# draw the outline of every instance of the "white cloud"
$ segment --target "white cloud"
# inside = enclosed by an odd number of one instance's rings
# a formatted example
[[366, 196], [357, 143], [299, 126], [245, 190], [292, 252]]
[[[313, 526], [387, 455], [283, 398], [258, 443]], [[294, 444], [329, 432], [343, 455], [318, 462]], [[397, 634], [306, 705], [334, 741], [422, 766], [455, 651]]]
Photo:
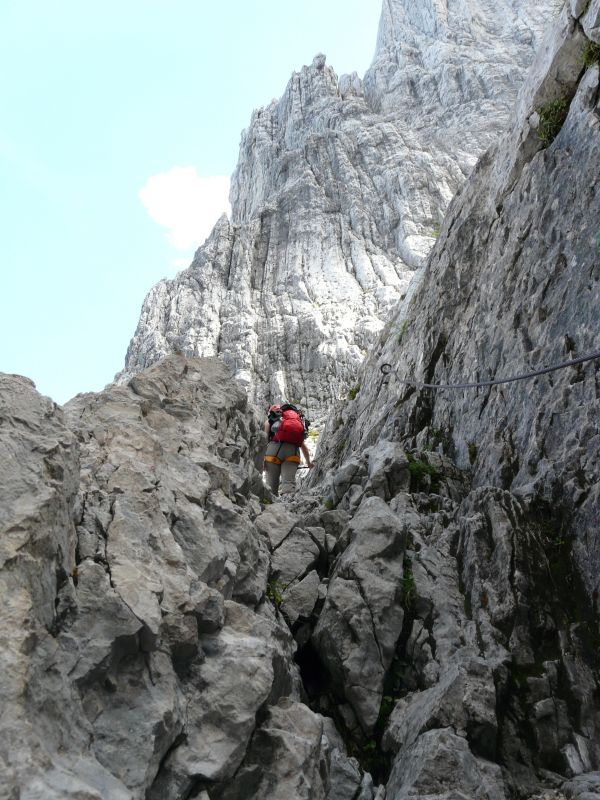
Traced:
[[139, 192], [139, 198], [153, 220], [167, 229], [169, 238], [173, 246], [179, 250], [188, 250], [202, 244], [223, 212], [230, 214], [229, 195], [230, 178], [223, 176], [201, 177], [193, 166], [186, 167], [175, 167], [166, 172], [151, 176]]

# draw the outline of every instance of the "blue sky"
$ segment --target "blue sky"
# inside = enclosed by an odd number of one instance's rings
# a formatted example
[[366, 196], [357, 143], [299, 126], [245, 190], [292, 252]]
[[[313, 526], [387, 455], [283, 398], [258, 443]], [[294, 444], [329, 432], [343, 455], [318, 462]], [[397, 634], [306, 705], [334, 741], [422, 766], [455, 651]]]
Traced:
[[208, 183], [201, 178], [231, 175], [237, 160], [240, 131], [248, 124], [252, 110], [281, 95], [291, 74], [322, 51], [339, 74], [356, 70], [362, 75], [373, 57], [381, 0], [305, 0], [291, 4], [273, 0], [234, 0], [219, 4], [202, 0], [52, 0], [0, 0], [0, 371], [21, 373], [33, 379], [40, 390], [61, 404], [78, 392], [100, 390], [120, 368], [146, 292], [155, 282], [187, 264], [218, 206], [225, 204], [223, 176]]

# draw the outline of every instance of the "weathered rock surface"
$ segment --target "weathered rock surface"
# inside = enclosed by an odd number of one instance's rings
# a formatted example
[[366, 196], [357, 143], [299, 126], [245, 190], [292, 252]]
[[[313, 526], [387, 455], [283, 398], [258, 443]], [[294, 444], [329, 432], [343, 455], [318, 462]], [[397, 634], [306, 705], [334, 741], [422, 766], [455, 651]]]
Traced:
[[9, 600], [2, 613], [3, 773], [2, 796], [47, 797], [181, 799], [204, 792], [209, 800], [282, 796], [325, 800], [463, 796], [492, 800], [533, 794], [583, 772], [589, 775], [564, 787], [574, 797], [590, 797], [600, 756], [600, 709], [594, 699], [598, 689], [597, 626], [572, 564], [561, 564], [561, 546], [521, 497], [500, 488], [470, 488], [470, 478], [439, 453], [404, 450], [398, 442], [381, 441], [340, 469], [335, 510], [308, 495], [288, 505], [260, 505], [255, 460], [263, 441], [260, 426], [220, 362], [173, 357], [137, 376], [129, 385], [75, 398], [63, 414], [21, 378], [2, 377], [3, 540], [9, 548], [0, 575]]
[[[600, 708], [596, 700], [600, 676], [600, 665], [595, 645], [599, 626], [590, 601], [585, 598], [577, 569], [542, 517], [533, 514], [524, 499], [499, 488], [470, 488], [467, 473], [460, 478], [450, 461], [432, 452], [403, 451], [398, 444], [382, 440], [363, 454], [364, 476], [358, 485], [348, 482], [339, 507], [355, 506], [357, 489], [362, 499], [337, 544], [341, 554], [333, 563], [325, 601], [314, 629], [313, 642], [329, 678], [314, 701], [333, 713], [346, 737], [368, 760], [378, 751], [380, 755], [373, 765], [377, 778], [384, 774], [385, 752], [391, 769], [386, 791], [390, 797], [490, 798], [530, 797], [544, 785], [555, 789], [566, 777], [590, 770], [599, 763]], [[409, 479], [386, 485], [386, 501], [381, 496], [381, 463], [390, 475], [403, 476], [409, 464]], [[370, 552], [355, 552], [362, 531]], [[399, 533], [383, 546], [379, 543], [390, 529]], [[386, 593], [386, 575], [395, 593]], [[380, 613], [382, 599], [387, 616]]]
[[356, 372], [399, 298], [406, 294], [413, 275], [435, 242], [447, 207], [481, 155], [505, 128], [516, 94], [539, 43], [542, 28], [561, 5], [557, 0], [483, 3], [478, 0], [462, 0], [451, 5], [425, 0], [393, 0], [384, 4], [375, 60], [363, 83], [357, 75], [337, 77], [322, 55], [293, 76], [281, 100], [256, 112], [242, 137], [239, 162], [231, 184], [232, 220], [222, 218], [188, 270], [153, 287], [144, 302], [138, 326], [126, 355], [126, 376], [177, 350], [192, 355], [221, 355], [249, 387], [252, 398], [260, 404], [285, 396], [305, 405], [313, 419], [322, 416], [330, 402], [355, 382]]
[[[210, 659], [203, 660], [199, 632], [223, 627], [223, 597], [200, 578], [247, 599], [245, 570], [260, 571], [262, 542], [250, 525], [237, 541], [225, 527], [221, 539], [210, 520], [211, 479], [202, 464], [209, 460], [228, 475], [228, 495], [235, 488], [246, 497], [254, 477], [247, 460], [259, 437], [248, 425], [245, 395], [226, 386], [223, 367], [190, 366], [176, 360], [128, 387], [74, 400], [68, 412], [80, 444], [66, 427], [61, 412], [20, 377], [2, 379], [2, 488], [3, 596], [8, 599], [3, 611], [3, 797], [20, 786], [24, 797], [142, 797], [151, 784], [163, 757], [193, 721], [182, 675], [196, 663], [206, 673]], [[277, 644], [263, 654], [265, 682], [249, 700], [251, 719], [273, 689], [273, 660], [292, 645], [281, 632]], [[246, 456], [237, 472], [215, 454], [229, 441]], [[207, 379], [213, 386], [201, 413], [191, 401]], [[178, 536], [176, 519], [195, 525], [195, 544]], [[262, 585], [253, 592], [256, 604], [264, 593], [267, 567], [265, 557]], [[246, 732], [236, 729], [236, 740], [249, 738], [253, 725]], [[239, 571], [242, 550], [246, 564]]]
[[314, 639], [318, 652], [336, 684], [352, 707], [359, 722], [367, 733], [371, 731], [378, 717], [383, 691], [383, 681], [392, 661], [403, 623], [403, 614], [401, 600], [403, 568], [403, 554], [407, 535], [396, 517], [378, 497], [366, 498], [350, 523], [347, 544], [332, 574], [325, 603], [315, 630]]
[[[600, 675], [598, 603], [600, 396], [594, 361], [537, 379], [476, 392], [436, 393], [400, 382], [407, 377], [437, 383], [527, 369], [593, 349], [599, 318], [597, 226], [600, 143], [599, 68], [581, 61], [589, 38], [599, 43], [600, 3], [570, 1], [542, 47], [503, 143], [484, 157], [452, 207], [419, 287], [414, 286], [367, 360], [354, 400], [332, 415], [312, 484], [290, 503], [270, 503], [257, 470], [265, 437], [243, 391], [221, 361], [174, 356], [97, 395], [82, 395], [60, 410], [20, 377], [0, 376], [0, 746], [0, 798], [96, 800], [266, 800], [275, 797], [314, 800], [570, 800], [600, 797]], [[325, 120], [335, 88], [343, 102], [364, 92], [383, 109], [412, 85], [426, 114], [426, 72], [417, 72], [419, 36], [435, 40], [428, 54], [453, 64], [451, 55], [481, 39], [497, 54], [505, 45], [518, 62], [507, 5], [480, 7], [467, 0], [451, 4], [390, 0], [385, 9], [399, 25], [390, 40], [385, 22], [378, 45], [406, 65], [407, 84], [378, 57], [365, 88], [353, 75], [336, 84], [320, 59], [298, 79], [311, 89], [302, 100], [294, 88], [255, 125], [257, 160], [240, 162], [237, 233], [265, 223], [261, 205], [272, 189], [273, 141], [308, 148], [316, 182]], [[546, 104], [565, 94], [570, 112], [554, 140], [543, 149], [539, 134]], [[294, 153], [277, 202], [307, 209], [287, 184], [299, 177]], [[529, 20], [519, 33], [530, 48], [538, 30], [528, 3], [512, 19]], [[446, 77], [435, 85], [450, 88], [458, 73], [440, 68]], [[308, 196], [328, 197], [331, 176]], [[384, 362], [395, 369], [386, 379], [378, 368]], [[448, 126], [461, 115], [451, 102]], [[270, 220], [282, 222], [278, 205]], [[250, 293], [259, 308], [260, 288]], [[207, 246], [219, 248], [219, 232]]]
[[565, 785], [565, 791], [566, 797], [570, 800], [594, 800], [600, 796], [600, 773], [596, 772], [579, 776]]
[[[583, 66], [583, 53], [598, 36], [579, 22], [594, 14], [593, 4], [568, 4], [547, 38], [520, 97], [513, 126], [502, 142], [481, 160], [472, 178], [453, 203], [419, 286], [397, 311], [357, 380], [361, 385], [354, 401], [335, 411], [317, 457], [329, 500], [352, 515], [372, 494], [384, 501], [410, 532], [404, 577], [404, 623], [392, 665], [384, 680], [383, 699], [374, 732], [392, 758], [387, 796], [406, 798], [593, 797], [599, 760], [598, 555], [597, 514], [600, 507], [599, 396], [595, 361], [530, 380], [476, 390], [432, 391], [403, 381], [451, 384], [517, 374], [596, 351], [600, 309], [597, 236], [599, 151], [598, 65]], [[547, 104], [565, 97], [568, 114], [544, 148], [538, 132]], [[382, 364], [391, 364], [392, 374], [381, 374]], [[349, 718], [342, 706], [335, 715]], [[463, 470], [462, 479], [449, 457]]]
[[[38, 396], [29, 380], [14, 376], [3, 376], [0, 387], [0, 483], [2, 494], [0, 505], [0, 584], [3, 599], [0, 629], [0, 691], [2, 707], [0, 745], [0, 798], [46, 797], [50, 800], [93, 798], [99, 800], [109, 795], [121, 800], [132, 797], [123, 784], [89, 754], [90, 729], [74, 684], [68, 679], [56, 638], [56, 609], [57, 586], [71, 583], [76, 563], [75, 519], [77, 515], [78, 465], [75, 437], [65, 427], [62, 413], [49, 399]], [[118, 618], [115, 614], [112, 641], [135, 641], [140, 624], [126, 608]], [[115, 612], [112, 598], [108, 598], [107, 613]], [[106, 655], [102, 642], [98, 642], [99, 657]]]
[[[455, 199], [415, 296], [399, 308], [367, 364], [360, 391], [351, 409], [340, 412], [348, 422], [329, 440], [329, 457], [321, 453], [321, 464], [340, 462], [340, 454], [371, 443], [383, 432], [384, 438], [421, 446], [427, 442], [453, 456], [461, 467], [471, 467], [478, 485], [494, 484], [518, 493], [556, 529], [556, 538], [567, 539], [584, 575], [590, 597], [598, 597], [599, 540], [595, 533], [600, 494], [597, 360], [527, 381], [463, 391], [430, 391], [403, 384], [403, 380], [433, 383], [461, 383], [522, 374], [598, 350], [600, 260], [598, 246], [600, 139], [598, 135], [598, 65], [583, 68], [582, 56], [588, 40], [566, 6], [558, 23], [549, 34], [518, 103], [514, 125], [500, 146], [483, 158], [467, 188]], [[563, 97], [570, 103], [568, 117], [551, 145], [544, 148], [537, 132], [539, 113], [548, 103]], [[386, 380], [378, 369], [385, 362], [395, 370]]]
[[[101, 394], [77, 396], [63, 412], [36, 392], [24, 377], [0, 376], [1, 517], [2, 549], [0, 580], [5, 600], [0, 617], [2, 717], [0, 797], [141, 800], [182, 800], [190, 796], [335, 798], [349, 785], [365, 800], [373, 800], [373, 782], [349, 757], [332, 721], [316, 715], [306, 706], [290, 627], [300, 618], [309, 622], [320, 595], [321, 576], [312, 567], [327, 571], [326, 532], [315, 515], [301, 528], [296, 510], [261, 505], [262, 482], [254, 464], [265, 443], [260, 424], [248, 406], [246, 395], [221, 362], [174, 356], [136, 377], [126, 386], [110, 386]], [[284, 617], [272, 581], [286, 581]]]

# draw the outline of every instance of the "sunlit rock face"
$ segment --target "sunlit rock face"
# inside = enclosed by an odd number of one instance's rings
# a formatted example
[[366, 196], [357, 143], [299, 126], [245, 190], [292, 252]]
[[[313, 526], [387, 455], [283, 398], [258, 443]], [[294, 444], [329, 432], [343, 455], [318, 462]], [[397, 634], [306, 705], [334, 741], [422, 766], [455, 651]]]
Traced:
[[509, 0], [494, 2], [487, 0], [391, 0], [384, 2], [375, 58], [363, 81], [369, 106], [393, 122], [402, 133], [403, 141], [397, 158], [389, 168], [395, 177], [386, 187], [386, 195], [396, 207], [398, 219], [395, 235], [397, 249], [408, 265], [420, 265], [432, 246], [432, 234], [436, 235], [449, 201], [461, 186], [482, 153], [495, 142], [506, 126], [518, 89], [550, 19], [563, 4], [559, 1], [514, 3]]
[[540, 28], [555, 13], [556, 1], [518, 3], [464, 2], [455, 4], [385, 0], [374, 62], [363, 81], [355, 74], [338, 77], [322, 55], [292, 77], [282, 98], [255, 112], [241, 141], [239, 162], [231, 183], [232, 219], [222, 218], [188, 270], [155, 286], [148, 295], [127, 354], [125, 376], [176, 350], [195, 355], [221, 355], [250, 389], [252, 398], [260, 403], [285, 396], [305, 405], [316, 416], [355, 380], [356, 373], [394, 305], [404, 295], [413, 276], [434, 243], [447, 206], [482, 153], [504, 129], [518, 89], [538, 43]]
[[[485, 155], [451, 205], [419, 285], [397, 309], [359, 374], [356, 397], [338, 405], [322, 436], [311, 480], [331, 512], [348, 525], [338, 541], [339, 557], [328, 576], [327, 593], [312, 640], [351, 713], [341, 706], [352, 732], [375, 722], [382, 731], [381, 750], [393, 754], [386, 798], [542, 798], [594, 800], [600, 797], [600, 730], [598, 637], [600, 604], [600, 402], [598, 352], [600, 264], [598, 225], [600, 214], [600, 66], [591, 57], [600, 45], [600, 0], [589, 3], [572, 0], [550, 29], [521, 91], [508, 133]], [[565, 113], [543, 137], [540, 123], [557, 102]], [[527, 379], [465, 389], [455, 386], [526, 375]], [[403, 627], [389, 668], [389, 642], [396, 623]], [[554, 364], [562, 368], [534, 376]]]
[[27, 378], [0, 373], [0, 652], [0, 797], [54, 800], [184, 800], [191, 797], [253, 800], [275, 797], [297, 800], [331, 800], [352, 797], [375, 800], [372, 776], [350, 757], [334, 722], [307, 708], [291, 628], [280, 610], [282, 600], [291, 615], [310, 617], [328, 564], [328, 546], [318, 517], [262, 502], [265, 491], [255, 463], [264, 445], [264, 435], [243, 391], [219, 360], [171, 356], [120, 386], [111, 384], [102, 393], [78, 395], [63, 410], [39, 394]]

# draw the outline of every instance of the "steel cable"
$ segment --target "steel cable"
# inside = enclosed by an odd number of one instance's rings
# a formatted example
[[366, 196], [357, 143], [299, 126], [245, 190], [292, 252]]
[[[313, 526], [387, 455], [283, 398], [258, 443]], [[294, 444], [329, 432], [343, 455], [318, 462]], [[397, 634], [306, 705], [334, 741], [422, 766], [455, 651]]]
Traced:
[[[515, 382], [529, 379], [554, 372], [559, 370], [591, 361], [600, 358], [600, 350], [593, 353], [533, 371], [506, 378], [493, 379], [479, 382], [469, 382], [453, 384], [434, 384], [424, 383], [414, 380], [409, 380], [397, 378], [399, 383], [417, 388], [425, 388], [435, 390], [457, 390], [473, 388], [479, 388]], [[379, 368], [384, 376], [393, 373], [397, 376], [398, 374], [391, 364], [385, 363]]]
[[[454, 384], [432, 384], [399, 378], [398, 373], [389, 362], [381, 365], [380, 370], [383, 376], [377, 391], [377, 398], [382, 387], [388, 384], [390, 375], [394, 374], [399, 384], [420, 389], [443, 390], [458, 390], [489, 387], [531, 379], [540, 376], [595, 360], [600, 358], [600, 350], [595, 352], [551, 366], [505, 378], [500, 378], [477, 382], [466, 382]], [[375, 406], [376, 398], [364, 408], [356, 417], [355, 423], [371, 408]], [[387, 414], [378, 419], [368, 430], [364, 438], [385, 418]]]

